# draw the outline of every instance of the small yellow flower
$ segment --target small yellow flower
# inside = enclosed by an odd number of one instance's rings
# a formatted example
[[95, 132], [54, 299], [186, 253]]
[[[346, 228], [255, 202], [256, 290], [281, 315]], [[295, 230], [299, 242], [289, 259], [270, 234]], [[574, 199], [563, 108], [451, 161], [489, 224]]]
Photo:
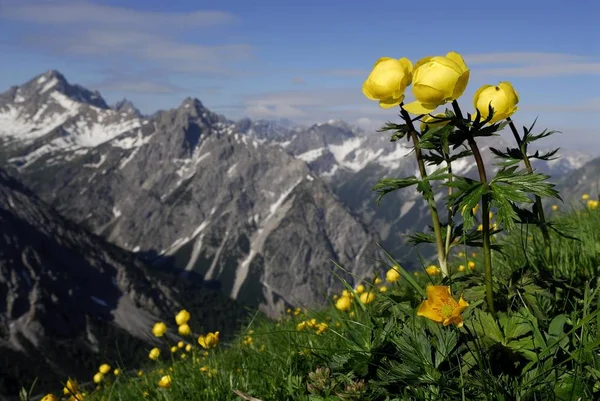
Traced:
[[294, 316], [297, 316], [301, 314], [302, 313], [300, 308], [296, 308], [294, 311]]
[[505, 119], [509, 117], [518, 110], [517, 103], [520, 101], [517, 93], [510, 82], [500, 82], [497, 86], [491, 85], [484, 85], [478, 89], [474, 96], [473, 100], [474, 108], [479, 111], [482, 119], [486, 119], [489, 115], [489, 106], [493, 107], [493, 116], [489, 123], [492, 124]]
[[138, 377], [142, 377], [144, 375], [144, 371], [143, 370], [139, 370], [137, 373]]
[[183, 309], [184, 310], [179, 311], [175, 317], [176, 324], [180, 326], [189, 322], [190, 318], [190, 314], [187, 310]]
[[191, 344], [187, 344], [185, 347], [186, 352], [190, 352], [192, 350], [192, 346]]
[[185, 359], [187, 358], [187, 354], [183, 353], [181, 353], [180, 356], [181, 359]]
[[413, 271], [413, 275], [416, 277], [419, 277], [420, 276], [420, 272], [419, 271], [415, 271], [414, 273]]
[[468, 264], [469, 269], [471, 269], [471, 270], [475, 268], [476, 264], [475, 266], [475, 262], [471, 261], [469, 261]]
[[493, 219], [494, 215], [494, 213], [490, 211], [489, 214], [489, 220], [491, 221]]
[[69, 378], [63, 389], [63, 394], [65, 395], [74, 394], [78, 392], [78, 387], [77, 382], [73, 379]]
[[58, 397], [53, 394], [49, 393], [50, 394], [46, 394], [40, 401], [60, 401]]
[[98, 384], [101, 383], [104, 378], [104, 374], [100, 372], [98, 372], [94, 375], [93, 379], [94, 383]]
[[455, 52], [449, 52], [444, 56], [426, 57], [417, 62], [414, 67], [412, 92], [416, 100], [405, 105], [403, 109], [412, 114], [426, 114], [430, 113], [439, 106], [448, 102], [458, 99], [466, 89], [470, 73], [461, 55]]
[[116, 368], [113, 373], [116, 377], [117, 376], [121, 374], [121, 370], [117, 368], [117, 370]]
[[552, 209], [553, 211], [557, 211], [559, 209], [558, 205], [554, 204], [556, 205], [552, 205]]
[[365, 290], [365, 286], [361, 284], [360, 284], [356, 286], [355, 291], [358, 294], [362, 294]]
[[349, 314], [349, 317], [353, 318], [355, 316], [355, 312], [353, 311], [352, 310]]
[[462, 272], [465, 271], [465, 266], [463, 265], [459, 265], [458, 270], [458, 271]]
[[473, 252], [472, 255], [473, 258], [477, 257], [477, 253], [475, 252]]
[[482, 223], [481, 225], [480, 223], [477, 228], [477, 231], [482, 231], [483, 227]]
[[364, 304], [368, 304], [372, 302], [375, 298], [375, 294], [372, 292], [365, 292], [360, 295], [360, 301]]
[[167, 331], [167, 327], [165, 323], [161, 322], [157, 322], [153, 327], [152, 329], [152, 333], [157, 337], [162, 337], [166, 332]]
[[156, 348], [153, 348], [149, 353], [148, 357], [152, 360], [156, 360], [159, 358], [160, 354], [160, 349]]
[[178, 348], [177, 346], [172, 346], [170, 349], [171, 353], [173, 353], [177, 352]]
[[289, 308], [287, 308], [286, 311], [287, 314], [291, 314], [292, 310]]
[[339, 321], [335, 323], [335, 327], [338, 328], [340, 328], [342, 326], [341, 321], [340, 323]]
[[458, 257], [464, 257], [465, 255], [465, 253], [461, 251], [461, 252], [458, 253]]
[[258, 348], [259, 353], [260, 352], [264, 352], [266, 350], [266, 346], [264, 344], [262, 345]]
[[209, 333], [205, 336], [202, 335], [198, 337], [198, 342], [203, 348], [208, 349], [216, 347], [219, 341], [219, 331], [217, 331], [213, 333]]
[[377, 285], [381, 284], [382, 283], [382, 279], [380, 277], [376, 277], [374, 281], [374, 284]]
[[368, 77], [364, 82], [362, 88], [363, 93], [368, 99], [375, 100], [379, 100], [379, 106], [383, 108], [392, 108], [402, 103], [405, 97], [404, 93], [407, 86], [411, 83], [413, 70], [411, 61], [406, 58], [396, 59], [388, 57], [383, 57], [378, 59]]
[[252, 335], [256, 332], [252, 329], [250, 329], [248, 332], [249, 335]]
[[343, 290], [342, 293], [342, 297], [349, 297], [351, 298], [353, 296], [352, 293], [347, 290]]
[[383, 286], [379, 287], [379, 292], [383, 293], [386, 292], [387, 292], [387, 288], [386, 286]]
[[335, 306], [338, 310], [343, 311], [347, 311], [351, 309], [352, 301], [351, 297], [341, 296], [336, 302]]
[[426, 288], [427, 299], [422, 302], [417, 312], [417, 316], [423, 316], [429, 319], [447, 326], [455, 323], [458, 327], [462, 327], [463, 323], [461, 314], [469, 305], [461, 296], [458, 302], [451, 296], [450, 286], [435, 286], [431, 285]]
[[105, 374], [109, 373], [111, 369], [111, 366], [108, 364], [102, 364], [101, 366], [100, 364], [99, 371], [100, 373]]
[[334, 299], [332, 300], [336, 300], [340, 297], [336, 294], [334, 294], [332, 298]]
[[389, 269], [386, 273], [386, 281], [392, 283], [398, 281], [400, 278], [401, 277], [399, 271], [398, 272], [397, 267], [394, 266], [393, 268]]
[[436, 275], [440, 273], [440, 269], [436, 266], [434, 265], [430, 265], [425, 269], [428, 275]]
[[586, 193], [584, 193], [581, 198], [583, 199], [581, 200], [588, 200], [590, 197], [590, 195]]
[[324, 322], [322, 322], [317, 325], [316, 335], [317, 334], [321, 334], [327, 330], [328, 326], [328, 324]]
[[[252, 344], [253, 344], [253, 338], [251, 336], [247, 336], [243, 338], [242, 344], [248, 346]], [[298, 331], [300, 331], [299, 329]]]
[[180, 341], [177, 343], [177, 347], [180, 348], [184, 348], [185, 344], [183, 341]]
[[598, 207], [599, 201], [590, 199], [590, 200], [587, 201], [587, 206], [590, 210], [594, 210]]
[[169, 375], [164, 375], [166, 376], [162, 376], [158, 383], [158, 386], [162, 388], [170, 388], [172, 383], [171, 376]]
[[178, 333], [183, 336], [187, 336], [191, 334], [191, 330], [190, 326], [186, 323], [187, 324], [183, 324], [178, 327]]

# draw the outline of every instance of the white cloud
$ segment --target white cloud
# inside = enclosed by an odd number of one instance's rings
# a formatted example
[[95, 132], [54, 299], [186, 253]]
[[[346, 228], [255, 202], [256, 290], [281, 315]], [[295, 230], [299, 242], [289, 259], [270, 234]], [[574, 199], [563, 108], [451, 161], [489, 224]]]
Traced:
[[185, 13], [150, 12], [119, 7], [101, 5], [86, 1], [80, 2], [28, 2], [9, 0], [0, 13], [0, 19], [20, 21], [31, 26], [28, 33], [18, 39], [18, 45], [47, 53], [62, 55], [73, 55], [85, 58], [101, 58], [103, 62], [111, 63], [111, 56], [123, 65], [130, 61], [144, 62], [161, 68], [165, 71], [223, 74], [231, 74], [231, 63], [252, 59], [253, 48], [246, 44], [213, 44], [207, 45], [189, 41], [204, 37], [198, 34], [198, 30], [231, 24], [237, 19], [231, 14], [219, 11], [196, 11]]
[[[469, 54], [463, 55], [466, 63], [476, 74], [500, 76], [507, 78], [512, 77], [536, 77], [540, 78], [573, 75], [600, 75], [600, 60], [589, 57], [558, 53], [528, 52], [506, 52], [504, 53], [491, 53]], [[362, 69], [332, 69], [318, 72], [320, 74], [330, 75], [342, 77], [367, 77], [370, 70]]]
[[231, 23], [236, 19], [234, 15], [220, 11], [197, 11], [186, 13], [172, 13], [143, 11], [119, 7], [96, 4], [86, 1], [28, 2], [21, 0], [10, 0], [4, 2], [0, 16], [4, 19], [45, 24], [61, 24], [100, 25], [104, 27], [118, 27], [132, 30], [149, 29], [153, 31], [164, 29], [199, 27], [206, 27]]

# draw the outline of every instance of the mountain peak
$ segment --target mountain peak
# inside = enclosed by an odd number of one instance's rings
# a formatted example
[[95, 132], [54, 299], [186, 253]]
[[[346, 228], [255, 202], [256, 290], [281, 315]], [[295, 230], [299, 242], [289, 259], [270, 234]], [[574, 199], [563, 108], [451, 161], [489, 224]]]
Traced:
[[201, 101], [198, 99], [194, 97], [188, 97], [183, 100], [183, 101], [180, 107], [181, 108], [192, 108], [196, 110], [204, 110], [205, 108]]
[[123, 98], [115, 104], [112, 108], [117, 111], [120, 112], [132, 114], [139, 116], [141, 116], [141, 113], [129, 99]]
[[59, 92], [75, 101], [108, 110], [108, 106], [98, 91], [93, 91], [76, 84], [70, 84], [62, 73], [56, 70], [51, 69], [37, 76], [22, 86], [21, 89], [27, 94], [26, 98], [33, 95], [41, 96], [45, 96], [55, 91]]

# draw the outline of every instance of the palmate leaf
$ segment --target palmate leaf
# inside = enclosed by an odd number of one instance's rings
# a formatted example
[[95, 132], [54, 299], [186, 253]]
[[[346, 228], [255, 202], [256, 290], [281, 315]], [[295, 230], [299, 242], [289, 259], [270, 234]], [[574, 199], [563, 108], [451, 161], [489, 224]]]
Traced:
[[522, 160], [523, 158], [521, 150], [517, 148], [509, 148], [507, 147], [505, 152], [504, 152], [492, 147], [489, 147], [490, 151], [498, 157], [505, 159], [509, 159]]
[[372, 190], [377, 192], [379, 195], [376, 200], [378, 207], [383, 196], [387, 194], [403, 188], [409, 187], [417, 184], [422, 182], [414, 176], [406, 178], [402, 179], [390, 178], [383, 178], [376, 184], [372, 188]]
[[541, 155], [540, 155], [539, 151], [536, 151], [535, 154], [529, 156], [530, 159], [538, 159], [546, 161], [554, 160], [560, 158], [558, 157], [552, 157], [561, 149], [559, 148], [558, 148]]
[[395, 131], [391, 138], [390, 142], [394, 142], [404, 137], [409, 134], [411, 130], [407, 124], [399, 124], [391, 122], [387, 122], [384, 126], [377, 130], [377, 132]]
[[554, 188], [555, 184], [545, 182], [550, 176], [538, 173], [530, 173], [526, 170], [516, 171], [518, 166], [512, 166], [500, 170], [490, 184], [501, 188], [507, 193], [513, 193], [520, 192], [533, 194], [542, 197], [555, 197], [562, 200], [557, 192]]

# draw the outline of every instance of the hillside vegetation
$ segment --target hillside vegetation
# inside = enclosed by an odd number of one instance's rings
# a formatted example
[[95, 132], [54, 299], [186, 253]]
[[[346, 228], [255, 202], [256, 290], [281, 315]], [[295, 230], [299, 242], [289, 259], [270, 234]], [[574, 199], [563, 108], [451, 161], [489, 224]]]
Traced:
[[[376, 262], [383, 274], [331, 299], [330, 307], [319, 310], [294, 309], [275, 321], [257, 317], [232, 341], [219, 341], [219, 333], [200, 333], [187, 325], [189, 317], [185, 312], [173, 311], [176, 319], [148, 328], [148, 335], [157, 335], [157, 346], [144, 366], [120, 366], [118, 361], [97, 361], [102, 373], [90, 373], [89, 383], [58, 383], [55, 395], [47, 394], [43, 400], [115, 400], [134, 401], [157, 400], [263, 400], [547, 400], [591, 400], [600, 398], [600, 315], [598, 307], [598, 275], [600, 267], [600, 207], [586, 195], [577, 209], [566, 211], [566, 205], [555, 206], [550, 217], [568, 238], [552, 233], [553, 261], [549, 263], [539, 230], [524, 227], [496, 240], [504, 244], [502, 251], [494, 253], [497, 320], [476, 306], [485, 302], [480, 255], [473, 249], [457, 246], [450, 260], [452, 276], [446, 279], [457, 299], [460, 294], [469, 305], [462, 313], [463, 325], [444, 326], [417, 314], [422, 299], [406, 282], [412, 278], [424, 287], [427, 283], [439, 284], [442, 279], [436, 266], [425, 267], [407, 277], [398, 273], [392, 260]], [[171, 333], [182, 333], [181, 341], [165, 340], [164, 329]], [[28, 399], [29, 390], [23, 390], [22, 399]], [[29, 386], [33, 378], [23, 380]]]

